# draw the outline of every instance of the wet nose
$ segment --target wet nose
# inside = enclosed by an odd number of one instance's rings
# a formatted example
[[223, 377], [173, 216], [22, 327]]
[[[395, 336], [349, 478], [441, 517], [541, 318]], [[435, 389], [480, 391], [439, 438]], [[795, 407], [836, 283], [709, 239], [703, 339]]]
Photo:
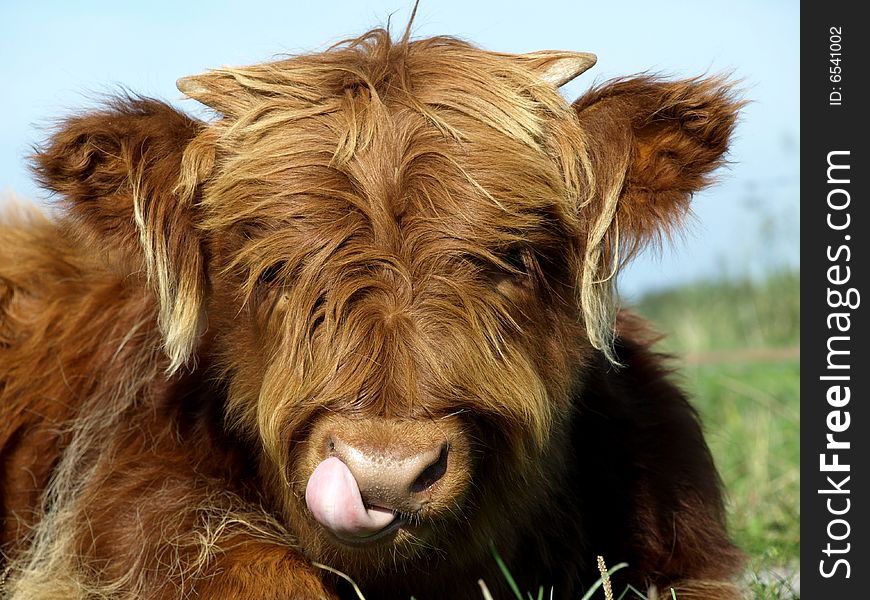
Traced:
[[329, 454], [338, 458], [347, 466], [357, 483], [363, 501], [366, 505], [403, 513], [411, 513], [421, 508], [431, 497], [436, 483], [444, 477], [448, 470], [449, 445], [446, 440], [435, 441], [425, 445], [421, 450], [419, 446], [412, 449], [392, 447], [378, 449], [355, 444], [342, 438], [339, 434], [334, 433], [329, 436], [328, 443]]

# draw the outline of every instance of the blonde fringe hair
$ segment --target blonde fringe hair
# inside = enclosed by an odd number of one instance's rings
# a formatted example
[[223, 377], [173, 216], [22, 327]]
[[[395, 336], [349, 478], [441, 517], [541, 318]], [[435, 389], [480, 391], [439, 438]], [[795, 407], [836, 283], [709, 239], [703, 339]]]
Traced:
[[[590, 343], [617, 364], [613, 349], [615, 333], [615, 276], [619, 267], [617, 207], [629, 159], [595, 175], [587, 150], [587, 133], [578, 125], [574, 111], [556, 89], [532, 69], [544, 54], [510, 55], [482, 51], [451, 36], [394, 43], [388, 31], [379, 29], [338, 44], [321, 54], [297, 56], [276, 62], [237, 68], [222, 68], [178, 81], [181, 91], [217, 111], [221, 118], [206, 128], [185, 150], [177, 193], [182, 204], [198, 204], [205, 214], [200, 226], [207, 230], [221, 230], [270, 210], [274, 198], [262, 197], [263, 181], [281, 172], [281, 163], [301, 153], [321, 166], [340, 168], [372, 148], [380, 128], [392, 118], [385, 104], [412, 110], [459, 148], [471, 143], [461, 124], [487, 127], [526, 149], [535, 169], [560, 171], [559, 201], [565, 210], [561, 216], [582, 239], [576, 240], [581, 252], [573, 261], [577, 274], [576, 294]], [[192, 349], [194, 330], [171, 325], [195, 313], [191, 308], [181, 309], [167, 297], [161, 329], [174, 334], [166, 340], [176, 369]], [[307, 137], [306, 120], [330, 114], [342, 128], [333, 148]], [[450, 165], [464, 177], [472, 190], [507, 212], [512, 211], [481, 181], [448, 156]], [[468, 80], [481, 96], [439, 85], [440, 81]], [[315, 192], [307, 181], [284, 182], [286, 194]], [[232, 212], [225, 208], [229, 198], [244, 196], [245, 203]], [[290, 147], [281, 132], [290, 130], [298, 137]], [[161, 271], [158, 248], [150, 260], [157, 272]], [[230, 270], [252, 258], [240, 253]], [[250, 294], [257, 279], [252, 275], [245, 293]], [[187, 290], [191, 303], [199, 300], [194, 290]], [[171, 281], [164, 287], [175, 289]]]

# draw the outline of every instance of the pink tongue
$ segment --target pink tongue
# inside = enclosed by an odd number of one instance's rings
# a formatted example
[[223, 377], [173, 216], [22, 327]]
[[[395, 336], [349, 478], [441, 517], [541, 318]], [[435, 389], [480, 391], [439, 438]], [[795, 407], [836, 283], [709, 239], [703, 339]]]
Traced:
[[319, 523], [340, 537], [365, 537], [375, 534], [389, 525], [396, 517], [392, 511], [377, 508], [365, 509], [357, 483], [347, 466], [336, 457], [330, 457], [321, 462], [311, 475], [306, 488], [306, 502], [314, 517]]

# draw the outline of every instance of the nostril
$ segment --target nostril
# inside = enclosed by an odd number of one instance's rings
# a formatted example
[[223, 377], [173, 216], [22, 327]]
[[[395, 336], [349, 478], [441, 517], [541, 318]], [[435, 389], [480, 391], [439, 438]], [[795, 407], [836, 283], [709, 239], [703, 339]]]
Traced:
[[447, 470], [449, 449], [449, 443], [445, 442], [441, 446], [439, 454], [435, 462], [426, 467], [414, 481], [410, 487], [411, 493], [417, 493], [426, 490], [443, 477]]

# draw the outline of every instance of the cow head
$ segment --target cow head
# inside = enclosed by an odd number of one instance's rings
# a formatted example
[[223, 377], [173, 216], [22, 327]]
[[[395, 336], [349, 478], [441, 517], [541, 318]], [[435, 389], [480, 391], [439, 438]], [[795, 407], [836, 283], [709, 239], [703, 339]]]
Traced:
[[170, 373], [208, 361], [211, 377], [222, 385], [227, 434], [245, 440], [256, 453], [264, 491], [309, 556], [363, 577], [369, 567], [405, 560], [461, 538], [468, 552], [477, 552], [492, 539], [511, 540], [497, 524], [529, 513], [556, 485], [570, 449], [565, 426], [587, 369], [599, 352], [613, 360], [614, 271], [633, 251], [678, 226], [692, 195], [722, 161], [737, 109], [727, 85], [718, 78], [676, 81], [637, 76], [599, 85], [570, 106], [556, 88], [593, 64], [592, 55], [558, 52], [509, 55], [484, 51], [450, 37], [395, 43], [380, 29], [323, 52], [248, 67], [220, 69], [179, 81], [180, 90], [217, 111], [214, 122], [200, 123], [154, 100], [122, 99], [105, 111], [68, 120], [36, 160], [44, 183], [65, 196], [77, 229], [121, 273], [145, 271], [153, 291]]

